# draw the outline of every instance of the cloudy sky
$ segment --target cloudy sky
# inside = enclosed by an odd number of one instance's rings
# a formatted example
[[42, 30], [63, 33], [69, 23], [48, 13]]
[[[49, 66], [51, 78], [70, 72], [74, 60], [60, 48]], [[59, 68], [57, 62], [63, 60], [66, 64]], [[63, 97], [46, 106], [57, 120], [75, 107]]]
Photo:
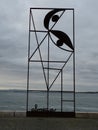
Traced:
[[76, 46], [76, 90], [79, 91], [98, 91], [98, 42], [98, 15], [97, 17], [98, 9], [98, 0], [15, 0], [17, 1], [9, 0], [2, 0], [0, 6], [0, 89], [26, 89], [27, 67], [27, 58], [28, 36], [28, 24], [29, 8], [32, 7], [43, 7], [58, 8], [56, 7], [62, 8], [71, 7], [75, 9], [75, 31], [76, 38], [75, 36]]

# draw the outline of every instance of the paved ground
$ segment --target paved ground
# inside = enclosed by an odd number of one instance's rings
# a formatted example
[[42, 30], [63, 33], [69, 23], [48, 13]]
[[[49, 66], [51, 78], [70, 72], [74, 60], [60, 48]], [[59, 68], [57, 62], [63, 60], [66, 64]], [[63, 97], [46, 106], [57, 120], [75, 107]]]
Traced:
[[7, 117], [9, 118], [0, 118], [0, 130], [98, 130], [98, 119], [94, 119], [78, 118], [27, 118], [23, 117], [25, 118]]

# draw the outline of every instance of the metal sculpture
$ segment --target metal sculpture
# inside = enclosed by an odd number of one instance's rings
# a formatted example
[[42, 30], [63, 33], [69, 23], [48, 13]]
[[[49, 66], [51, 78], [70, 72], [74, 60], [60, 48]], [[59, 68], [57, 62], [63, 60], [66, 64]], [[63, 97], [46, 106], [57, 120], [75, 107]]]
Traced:
[[[74, 24], [74, 9], [72, 8], [30, 8], [29, 25], [29, 33], [28, 50], [28, 65], [27, 82], [27, 102], [26, 109], [27, 113], [29, 112], [28, 108], [29, 104], [29, 89], [30, 79], [29, 81], [30, 75], [30, 63], [41, 63], [41, 66], [43, 74], [46, 87], [47, 91], [47, 112], [50, 112], [49, 105], [49, 94], [50, 90], [55, 82], [59, 76], [60, 74], [61, 76], [61, 97], [61, 107], [60, 114], [64, 112], [63, 109], [63, 102], [73, 102], [73, 112], [69, 112], [72, 114], [70, 115], [75, 115], [75, 38], [74, 38], [75, 36], [74, 31], [75, 33]], [[67, 92], [71, 93], [70, 92], [73, 93], [73, 100], [64, 100], [63, 97], [63, 71], [70, 58], [72, 57], [73, 54], [73, 90], [69, 92], [69, 91], [66, 91], [67, 94]], [[73, 29], [72, 27], [73, 33], [73, 39], [71, 42], [71, 38], [68, 35], [68, 34], [60, 30], [58, 30], [54, 29], [55, 26], [66, 11], [72, 11], [73, 16]], [[57, 60], [50, 60], [50, 48], [51, 44], [54, 44], [57, 48], [62, 49], [60, 50], [64, 53], [68, 52], [69, 54], [65, 61]], [[43, 21], [44, 21], [43, 24], [45, 30], [40, 30], [36, 29], [36, 24], [34, 20], [33, 11], [31, 10], [46, 10], [48, 11], [46, 15], [44, 16]], [[44, 42], [46, 38], [48, 38], [47, 43], [47, 60], [44, 60], [42, 56], [42, 53], [40, 48], [43, 43]], [[34, 50], [33, 51], [30, 49], [31, 45], [31, 40], [30, 42], [32, 32], [34, 33], [36, 41], [36, 46]], [[52, 82], [50, 82], [50, 70], [58, 70], [58, 72], [54, 78]], [[41, 41], [39, 42], [38, 38], [38, 34], [36, 33], [45, 33], [45, 35]], [[32, 61], [32, 58], [35, 54], [38, 51], [40, 59], [33, 59]], [[55, 67], [51, 67], [50, 63], [54, 63], [58, 64], [61, 63], [63, 64], [59, 67], [53, 66]], [[45, 70], [47, 70], [47, 74], [46, 75]], [[47, 66], [43, 64], [46, 63], [47, 63]], [[31, 26], [31, 25], [33, 25], [33, 30]], [[51, 23], [52, 21], [52, 25]], [[51, 43], [50, 42], [51, 40]]]
[[[54, 26], [61, 16], [60, 17], [57, 15], [53, 15], [56, 13], [60, 11], [63, 11], [61, 15], [66, 11], [63, 9], [55, 9], [51, 11], [45, 16], [44, 23], [45, 28], [48, 30], [49, 34], [50, 37], [54, 44], [61, 48], [62, 49], [64, 49], [60, 47], [63, 46], [63, 42], [64, 43], [73, 50], [74, 50], [73, 46], [70, 39], [66, 33], [56, 30], [52, 30], [53, 26]], [[58, 40], [56, 44], [51, 37], [50, 33], [51, 33], [56, 36], [59, 40]], [[52, 17], [52, 20], [54, 23], [52, 27], [50, 29], [49, 26], [49, 22]]]

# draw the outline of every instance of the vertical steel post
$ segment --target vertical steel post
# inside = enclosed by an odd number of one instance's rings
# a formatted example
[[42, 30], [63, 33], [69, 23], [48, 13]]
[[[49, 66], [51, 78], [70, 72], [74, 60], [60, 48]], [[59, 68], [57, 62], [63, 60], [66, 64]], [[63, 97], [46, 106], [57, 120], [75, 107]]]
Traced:
[[74, 93], [74, 114], [75, 112], [75, 19], [74, 8], [73, 10], [73, 44], [74, 48], [73, 59], [73, 81]]
[[28, 42], [28, 62], [27, 75], [27, 95], [26, 108], [27, 113], [28, 111], [28, 105], [29, 91], [29, 69], [30, 63], [29, 59], [30, 55], [30, 35], [31, 21], [31, 10], [30, 8], [29, 17], [29, 29]]
[[63, 110], [63, 70], [61, 70], [61, 113]]
[[48, 34], [48, 55], [47, 60], [48, 58], [47, 62], [48, 60], [47, 65], [47, 85], [48, 83], [47, 92], [47, 111], [49, 108], [49, 69], [50, 65], [49, 67], [50, 54], [50, 50], [49, 37], [49, 31]]

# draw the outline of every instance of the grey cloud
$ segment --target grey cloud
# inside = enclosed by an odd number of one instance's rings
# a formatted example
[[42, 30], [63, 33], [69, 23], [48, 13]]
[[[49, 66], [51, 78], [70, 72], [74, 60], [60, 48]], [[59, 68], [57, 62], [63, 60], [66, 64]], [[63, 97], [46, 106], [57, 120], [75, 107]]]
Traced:
[[[98, 56], [97, 49], [98, 51], [97, 38], [98, 31], [97, 27], [98, 27], [97, 17], [98, 7], [97, 9], [98, 2], [97, 0], [91, 1], [93, 0], [74, 0], [76, 1], [70, 0], [56, 1], [56, 5], [53, 0], [42, 0], [40, 3], [40, 0], [28, 1], [24, 0], [17, 0], [17, 2], [12, 0], [8, 1], [7, 0], [3, 0], [1, 5], [0, 6], [0, 72], [1, 72], [0, 76], [2, 80], [2, 82], [0, 82], [0, 86], [6, 86], [9, 79], [9, 87], [10, 89], [10, 84], [11, 82], [11, 86], [20, 86], [25, 85], [26, 81], [27, 63], [27, 54], [28, 34], [28, 24], [29, 8], [32, 7], [73, 7], [75, 8], [75, 12], [76, 40], [76, 79], [78, 83], [79, 86], [85, 85], [83, 86], [90, 84], [96, 87], [94, 89], [98, 90], [96, 86], [98, 83], [97, 79], [98, 75], [98, 61], [97, 63]], [[39, 66], [35, 65], [34, 67], [35, 69], [33, 73], [34, 74], [39, 74]], [[71, 70], [68, 68], [67, 73]], [[56, 54], [55, 58], [59, 57]], [[5, 76], [6, 80], [3, 80]], [[88, 90], [85, 87], [84, 90]], [[12, 78], [13, 82], [11, 80]]]
[[98, 82], [98, 67], [97, 69], [98, 63], [91, 62], [87, 61], [89, 62], [81, 62], [78, 67], [76, 71], [76, 75], [77, 79], [76, 77], [77, 81], [75, 81], [79, 83], [80, 80], [80, 86], [82, 82], [83, 87], [84, 85], [85, 87], [87, 83], [88, 84], [91, 86], [97, 86]]

